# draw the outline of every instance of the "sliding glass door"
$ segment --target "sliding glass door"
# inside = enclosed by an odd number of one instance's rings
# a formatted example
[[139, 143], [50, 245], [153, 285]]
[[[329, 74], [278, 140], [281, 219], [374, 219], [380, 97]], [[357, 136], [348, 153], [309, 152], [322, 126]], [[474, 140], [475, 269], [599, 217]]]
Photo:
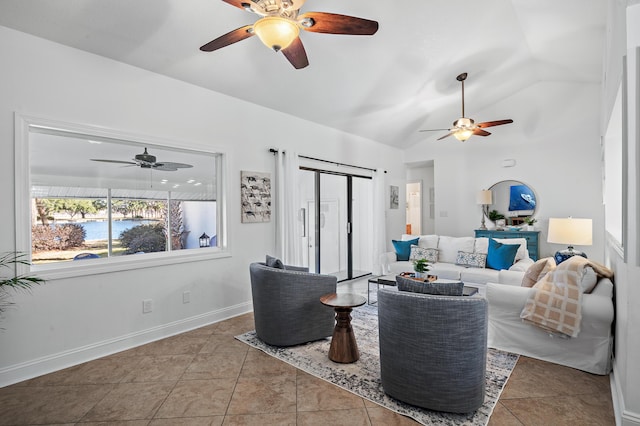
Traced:
[[307, 260], [310, 271], [326, 274], [334, 275], [341, 281], [355, 278], [369, 274], [371, 269], [366, 250], [370, 245], [369, 240], [371, 225], [371, 212], [366, 206], [370, 205], [372, 188], [371, 179], [311, 169], [303, 169], [300, 173], [304, 204], [303, 209], [305, 220], [304, 238], [308, 249]]

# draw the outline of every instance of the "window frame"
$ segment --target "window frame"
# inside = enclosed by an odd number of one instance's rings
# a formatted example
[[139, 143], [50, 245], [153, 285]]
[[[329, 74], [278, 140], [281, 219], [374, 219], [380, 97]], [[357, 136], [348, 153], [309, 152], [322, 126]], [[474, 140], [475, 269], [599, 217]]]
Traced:
[[44, 128], [69, 133], [75, 133], [132, 142], [134, 144], [144, 144], [219, 156], [216, 177], [217, 192], [216, 196], [217, 234], [218, 247], [210, 247], [203, 249], [188, 249], [149, 253], [139, 256], [117, 256], [79, 262], [60, 262], [37, 265], [21, 265], [17, 273], [36, 273], [41, 277], [48, 280], [147, 268], [187, 262], [201, 261], [231, 256], [228, 234], [227, 204], [228, 184], [228, 170], [229, 154], [224, 150], [209, 145], [138, 135], [108, 128], [66, 122], [45, 118], [21, 114], [16, 112], [14, 116], [15, 168], [15, 227], [16, 251], [26, 253], [31, 261], [31, 177], [29, 143], [30, 129], [34, 127]]

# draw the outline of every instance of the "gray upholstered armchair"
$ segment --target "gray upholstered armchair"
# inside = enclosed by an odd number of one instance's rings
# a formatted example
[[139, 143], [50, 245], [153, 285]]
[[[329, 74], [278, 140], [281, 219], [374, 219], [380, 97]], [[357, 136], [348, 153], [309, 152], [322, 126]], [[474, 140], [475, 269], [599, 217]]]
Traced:
[[385, 392], [394, 398], [417, 406], [433, 410], [460, 413], [474, 412], [484, 403], [487, 344], [487, 302], [485, 298], [461, 296], [440, 296], [385, 289], [380, 289], [378, 295], [381, 380]]
[[288, 346], [300, 344], [331, 336], [335, 325], [334, 312], [331, 308], [322, 304], [319, 299], [324, 294], [336, 292], [337, 280], [335, 276], [322, 275], [308, 272], [307, 268], [287, 266], [283, 269], [268, 267], [264, 262], [250, 264], [250, 273], [256, 334], [265, 343], [276, 346]]

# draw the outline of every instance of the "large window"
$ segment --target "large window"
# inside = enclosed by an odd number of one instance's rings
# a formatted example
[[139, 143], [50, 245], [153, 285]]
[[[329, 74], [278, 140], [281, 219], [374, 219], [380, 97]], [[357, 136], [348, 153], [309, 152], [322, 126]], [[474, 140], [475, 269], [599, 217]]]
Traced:
[[223, 245], [222, 207], [220, 190], [222, 181], [223, 155], [218, 152], [189, 149], [168, 141], [143, 140], [91, 128], [65, 125], [17, 117], [17, 170], [25, 169], [24, 181], [17, 177], [18, 250], [30, 251], [33, 265], [37, 268], [60, 268], [61, 264], [76, 267], [91, 262], [137, 262], [146, 258], [167, 258], [206, 253], [219, 252]]

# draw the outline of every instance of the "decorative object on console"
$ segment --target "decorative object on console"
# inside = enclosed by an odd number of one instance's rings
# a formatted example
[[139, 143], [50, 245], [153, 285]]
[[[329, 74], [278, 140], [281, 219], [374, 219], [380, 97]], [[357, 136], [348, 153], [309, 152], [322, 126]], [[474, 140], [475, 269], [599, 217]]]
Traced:
[[527, 231], [534, 231], [534, 225], [537, 221], [538, 220], [534, 218], [530, 216], [530, 217], [525, 218], [524, 220], [527, 225]]
[[486, 190], [482, 189], [477, 195], [477, 204], [482, 205], [482, 216], [481, 225], [479, 229], [483, 230], [487, 229], [485, 222], [485, 216], [488, 216], [488, 209], [492, 202], [492, 194], [491, 190]]
[[568, 217], [570, 218], [549, 218], [549, 224], [547, 242], [559, 244], [568, 244], [568, 248], [555, 253], [554, 257], [557, 264], [559, 264], [571, 257], [577, 255], [587, 258], [586, 253], [574, 249], [573, 245], [592, 245], [592, 219], [576, 218]]

